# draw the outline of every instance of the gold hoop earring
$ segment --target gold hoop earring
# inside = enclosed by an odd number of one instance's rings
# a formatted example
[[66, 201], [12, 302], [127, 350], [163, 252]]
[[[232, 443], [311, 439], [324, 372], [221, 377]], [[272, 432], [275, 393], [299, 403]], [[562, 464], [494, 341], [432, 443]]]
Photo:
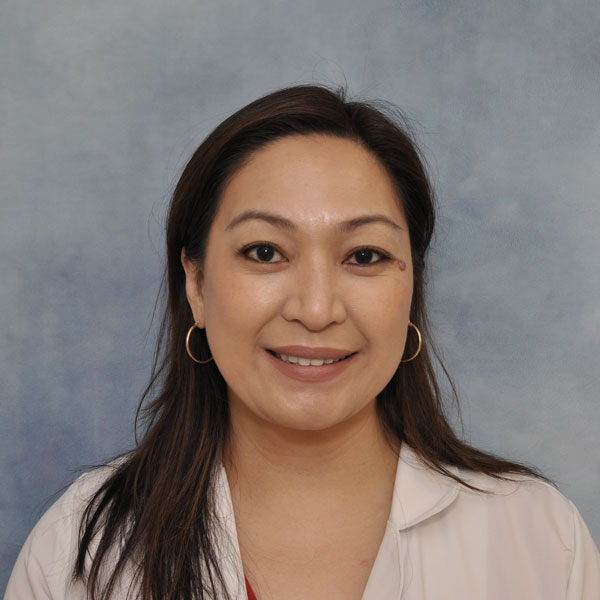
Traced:
[[189, 340], [190, 342], [190, 337], [194, 329], [198, 327], [198, 322], [195, 322], [188, 331], [185, 342], [186, 348], [187, 353], [191, 359], [195, 362], [199, 364], [205, 364], [213, 360], [212, 356], [206, 360], [198, 360], [192, 353], [190, 349]]
[[417, 349], [413, 355], [410, 358], [401, 360], [400, 362], [403, 363], [411, 362], [413, 360], [418, 356], [421, 350], [422, 346], [422, 338], [421, 333], [417, 326], [415, 325], [410, 321], [409, 321], [408, 325], [413, 328], [416, 332], [418, 337], [418, 345]]

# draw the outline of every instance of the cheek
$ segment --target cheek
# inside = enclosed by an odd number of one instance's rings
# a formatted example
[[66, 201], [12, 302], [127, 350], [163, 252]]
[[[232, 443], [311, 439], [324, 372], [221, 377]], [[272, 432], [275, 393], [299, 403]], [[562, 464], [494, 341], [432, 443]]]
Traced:
[[356, 305], [353, 312], [361, 324], [370, 346], [377, 350], [377, 359], [383, 361], [387, 367], [395, 369], [402, 357], [407, 336], [413, 287], [411, 279], [407, 278], [399, 280], [386, 282], [387, 285], [375, 286], [357, 299]]
[[368, 280], [362, 289], [354, 291], [351, 301], [354, 309], [371, 318], [375, 318], [375, 322], [380, 324], [383, 329], [391, 323], [405, 323], [409, 318], [413, 289], [412, 282], [409, 278], [395, 279], [390, 278], [379, 285], [369, 285]]
[[266, 322], [276, 313], [278, 296], [273, 285], [261, 278], [236, 274], [222, 275], [228, 271], [222, 270], [205, 281], [204, 294], [206, 330], [211, 348], [220, 353], [227, 352], [226, 358], [230, 360], [235, 357], [235, 349], [255, 342], [257, 333]]

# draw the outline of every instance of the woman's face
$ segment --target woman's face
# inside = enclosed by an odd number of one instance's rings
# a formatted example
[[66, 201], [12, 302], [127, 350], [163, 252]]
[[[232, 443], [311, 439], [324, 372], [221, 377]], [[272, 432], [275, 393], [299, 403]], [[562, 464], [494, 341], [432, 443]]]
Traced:
[[408, 227], [394, 186], [385, 169], [372, 154], [353, 141], [320, 135], [286, 137], [271, 143], [254, 153], [248, 162], [233, 175], [223, 192], [218, 212], [210, 231], [203, 268], [182, 257], [187, 276], [186, 289], [195, 319], [205, 328], [212, 355], [227, 384], [232, 415], [241, 414], [286, 428], [316, 431], [334, 427], [373, 407], [376, 397], [392, 377], [402, 357], [406, 339], [413, 286], [412, 266]]

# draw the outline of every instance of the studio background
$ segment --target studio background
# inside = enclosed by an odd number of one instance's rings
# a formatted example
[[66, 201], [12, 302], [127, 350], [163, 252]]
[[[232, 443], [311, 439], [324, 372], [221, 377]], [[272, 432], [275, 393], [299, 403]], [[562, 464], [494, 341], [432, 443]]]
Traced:
[[441, 212], [432, 257], [430, 307], [438, 343], [459, 387], [467, 440], [490, 451], [539, 466], [576, 504], [600, 544], [600, 402], [600, 277], [597, 270], [600, 251], [600, 4], [591, 0], [546, 0], [542, 2], [449, 1], [271, 0], [108, 0], [104, 2], [5, 0], [0, 9], [0, 108], [3, 122], [0, 143], [0, 395], [0, 594], [28, 532], [60, 488], [70, 482], [82, 466], [104, 461], [132, 445], [135, 408], [149, 374], [155, 329], [150, 323], [163, 269], [163, 226], [168, 197], [186, 160], [208, 132], [233, 111], [266, 92], [287, 84], [317, 82], [347, 86], [353, 96], [393, 101], [414, 121], [417, 137], [429, 161]]

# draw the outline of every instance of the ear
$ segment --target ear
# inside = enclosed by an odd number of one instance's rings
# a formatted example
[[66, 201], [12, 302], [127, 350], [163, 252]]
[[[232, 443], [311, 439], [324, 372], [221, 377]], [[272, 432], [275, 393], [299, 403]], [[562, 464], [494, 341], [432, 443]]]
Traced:
[[187, 256], [184, 249], [181, 250], [181, 261], [185, 272], [186, 282], [185, 286], [187, 299], [193, 314], [195, 323], [201, 328], [205, 328], [203, 291], [202, 289], [203, 279], [203, 274], [198, 263], [190, 260]]

